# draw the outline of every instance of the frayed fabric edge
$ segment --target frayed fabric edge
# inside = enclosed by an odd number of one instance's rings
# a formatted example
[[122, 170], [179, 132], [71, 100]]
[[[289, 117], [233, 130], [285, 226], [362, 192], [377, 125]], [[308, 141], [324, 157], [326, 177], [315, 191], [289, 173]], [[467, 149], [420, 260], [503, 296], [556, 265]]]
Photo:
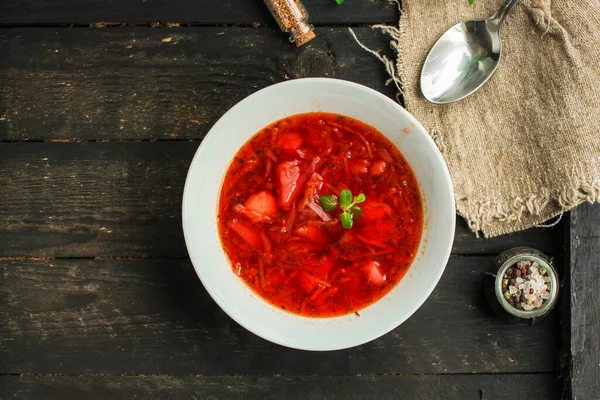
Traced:
[[[355, 41], [361, 48], [374, 56], [378, 59], [384, 64], [386, 71], [391, 78], [386, 81], [386, 85], [388, 85], [392, 82], [394, 83], [399, 93], [398, 93], [396, 97], [398, 101], [398, 96], [403, 94], [402, 85], [397, 72], [395, 66], [394, 62], [387, 57], [369, 48], [362, 43], [357, 37], [352, 28], [348, 28], [352, 36]], [[385, 26], [378, 25], [371, 28], [375, 29], [377, 27], [381, 28]]]
[[[404, 95], [402, 82], [400, 72], [400, 56], [395, 61], [365, 46], [357, 37], [353, 30], [349, 28], [350, 33], [355, 41], [361, 48], [374, 56], [384, 64], [386, 71], [390, 77], [386, 82], [386, 86], [393, 82], [397, 88], [398, 92], [395, 99], [399, 102], [400, 95]], [[394, 49], [399, 49], [401, 45], [400, 37], [401, 33], [400, 26], [396, 27], [389, 25], [378, 24], [371, 27], [373, 29], [379, 29], [381, 32], [390, 36], [391, 40], [390, 46]], [[399, 14], [402, 16], [402, 6], [399, 0], [388, 0], [397, 4]]]
[[470, 207], [466, 207], [465, 202], [457, 204], [458, 213], [466, 220], [469, 227], [478, 237], [481, 233], [485, 238], [489, 238], [522, 230], [530, 226], [549, 227], [556, 225], [559, 221], [546, 225], [541, 224], [568, 211], [585, 202], [593, 203], [600, 202], [600, 178], [589, 184], [582, 183], [578, 188], [567, 189], [554, 194], [532, 195], [526, 198], [516, 197], [509, 202], [499, 203], [486, 202], [478, 204], [475, 211]]

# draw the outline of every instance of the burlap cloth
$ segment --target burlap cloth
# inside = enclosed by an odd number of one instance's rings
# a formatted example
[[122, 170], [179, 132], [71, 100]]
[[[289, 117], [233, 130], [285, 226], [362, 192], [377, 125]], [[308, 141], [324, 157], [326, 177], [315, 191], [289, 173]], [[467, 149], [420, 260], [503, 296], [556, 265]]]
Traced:
[[447, 162], [453, 181], [458, 213], [466, 219], [470, 228], [489, 237], [525, 229], [544, 222], [586, 201], [600, 202], [600, 0], [522, 0], [507, 18], [502, 31], [503, 49], [502, 59], [496, 73], [479, 91], [459, 102], [444, 106], [429, 104], [420, 93], [420, 71], [427, 53], [440, 36], [451, 26], [464, 20], [488, 18], [500, 5], [503, 0], [475, 0], [475, 5], [469, 5], [467, 0], [402, 0], [400, 28], [377, 26], [392, 36], [392, 44], [399, 54], [395, 63], [379, 55], [399, 88], [403, 90], [406, 107], [432, 135]]

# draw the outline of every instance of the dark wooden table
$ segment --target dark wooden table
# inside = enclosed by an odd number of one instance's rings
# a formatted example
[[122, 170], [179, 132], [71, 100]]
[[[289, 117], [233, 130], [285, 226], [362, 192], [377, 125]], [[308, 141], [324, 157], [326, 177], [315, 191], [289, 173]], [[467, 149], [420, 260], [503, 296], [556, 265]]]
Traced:
[[[225, 398], [278, 399], [332, 398], [477, 399], [558, 399], [571, 393], [585, 400], [598, 393], [598, 281], [593, 274], [600, 247], [599, 208], [583, 207], [552, 229], [535, 229], [490, 240], [477, 239], [459, 218], [455, 245], [445, 274], [432, 296], [411, 319], [389, 334], [364, 346], [338, 352], [314, 353], [286, 349], [260, 339], [233, 322], [208, 296], [189, 262], [182, 237], [180, 208], [183, 184], [191, 158], [211, 125], [235, 103], [258, 89], [283, 80], [311, 76], [335, 77], [361, 83], [394, 97], [380, 62], [356, 46], [347, 30], [350, 25], [367, 46], [389, 52], [388, 40], [367, 27], [374, 23], [397, 23], [395, 5], [379, 0], [348, 0], [338, 8], [333, 0], [305, 0], [319, 37], [301, 49], [292, 48], [259, 0], [103, 0], [0, 0], [0, 398], [67, 399], [95, 398], [188, 399]], [[492, 313], [482, 296], [482, 276], [499, 252], [517, 245], [529, 245], [553, 256], [563, 275], [562, 305], [546, 319], [534, 325], [504, 323]]]

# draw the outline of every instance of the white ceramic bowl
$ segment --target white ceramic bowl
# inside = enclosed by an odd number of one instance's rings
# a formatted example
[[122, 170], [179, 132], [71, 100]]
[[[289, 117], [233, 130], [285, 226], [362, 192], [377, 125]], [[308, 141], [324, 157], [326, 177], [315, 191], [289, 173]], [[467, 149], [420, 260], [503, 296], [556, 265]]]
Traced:
[[[270, 86], [249, 96], [230, 109], [213, 127], [202, 142], [191, 164], [184, 189], [182, 218], [186, 244], [192, 263], [205, 288], [220, 307], [239, 324], [262, 338], [289, 347], [308, 350], [337, 350], [363, 344], [389, 332], [407, 319], [422, 305], [433, 290], [444, 271], [453, 243], [455, 224], [455, 206], [452, 184], [445, 162], [433, 141], [422, 126], [403, 108], [387, 97], [365, 86], [341, 80], [318, 78], [308, 78], [288, 81]], [[334, 318], [307, 318], [285, 312], [274, 307], [259, 297], [234, 274], [220, 243], [217, 226], [217, 212], [219, 195], [224, 175], [234, 155], [246, 141], [262, 128], [277, 120], [295, 114], [316, 111], [343, 114], [367, 123], [388, 137], [400, 150], [414, 171], [424, 200], [424, 229], [417, 256], [403, 279], [383, 298], [360, 312], [360, 317], [353, 314]]]

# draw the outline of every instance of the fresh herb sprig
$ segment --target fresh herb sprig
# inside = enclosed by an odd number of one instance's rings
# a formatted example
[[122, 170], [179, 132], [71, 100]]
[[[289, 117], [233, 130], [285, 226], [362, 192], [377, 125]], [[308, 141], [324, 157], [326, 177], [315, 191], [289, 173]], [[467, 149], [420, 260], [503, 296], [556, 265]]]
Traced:
[[468, 0], [469, 4], [472, 4], [470, 5], [474, 4], [474, 0]]
[[[366, 196], [362, 193], [354, 197], [353, 196], [350, 190], [342, 190], [339, 200], [339, 206], [342, 211], [340, 218], [343, 227], [346, 229], [352, 228], [354, 221], [362, 216], [362, 209], [358, 204], [362, 203], [366, 200]], [[319, 199], [320, 204], [326, 212], [330, 212], [334, 210], [338, 207], [338, 198], [334, 195], [329, 196], [321, 196]]]
[[335, 0], [338, 5], [341, 5], [342, 4], [344, 0]]

